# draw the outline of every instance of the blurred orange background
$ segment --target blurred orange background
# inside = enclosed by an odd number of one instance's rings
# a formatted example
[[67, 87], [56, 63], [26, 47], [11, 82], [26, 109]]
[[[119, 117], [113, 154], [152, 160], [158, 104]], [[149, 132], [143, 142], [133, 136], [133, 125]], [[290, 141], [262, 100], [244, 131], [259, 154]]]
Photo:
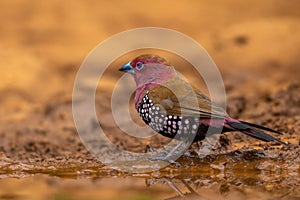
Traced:
[[[230, 104], [234, 107], [230, 111], [236, 114], [235, 109], [239, 104], [234, 104], [236, 99], [243, 98], [253, 102], [252, 107], [243, 117], [255, 116], [248, 113], [254, 112], [258, 95], [263, 98], [299, 81], [300, 67], [300, 4], [298, 0], [281, 1], [277, 0], [248, 1], [234, 0], [218, 0], [160, 1], [156, 0], [148, 1], [143, 0], [121, 1], [88, 0], [66, 1], [53, 0], [49, 1], [28, 0], [0, 0], [0, 9], [0, 133], [3, 138], [0, 144], [0, 153], [4, 152], [6, 156], [14, 161], [32, 162], [31, 158], [39, 159], [43, 156], [47, 159], [58, 156], [73, 155], [74, 151], [78, 151], [81, 158], [87, 156], [74, 130], [71, 135], [70, 130], [74, 129], [70, 104], [74, 79], [82, 61], [94, 47], [114, 34], [134, 28], [151, 26], [168, 28], [184, 33], [199, 42], [208, 52], [216, 63], [220, 70], [224, 80], [228, 98], [232, 100]], [[26, 144], [31, 144], [33, 138], [37, 143], [41, 141], [48, 145], [50, 150], [37, 153], [44, 146], [39, 146], [35, 149], [26, 149]], [[68, 141], [71, 145], [62, 147], [61, 141]], [[164, 190], [164, 195], [168, 197], [168, 191]], [[4, 179], [0, 184], [7, 184]], [[18, 183], [13, 182], [11, 188]], [[0, 194], [6, 193], [0, 189]], [[115, 76], [120, 76], [118, 71]], [[53, 116], [47, 116], [53, 112]]]
[[[288, 74], [289, 79], [299, 79], [298, 73], [300, 34], [299, 29], [300, 5], [297, 0], [281, 1], [268, 0], [260, 1], [240, 1], [236, 0], [216, 1], [120, 1], [81, 1], [63, 2], [55, 0], [51, 1], [2, 0], [0, 4], [0, 38], [1, 74], [0, 91], [22, 91], [30, 101], [36, 102], [48, 98], [59, 90], [70, 93], [75, 71], [67, 78], [70, 68], [78, 68], [85, 57], [98, 43], [119, 32], [138, 27], [155, 26], [173, 29], [188, 35], [198, 41], [209, 53], [224, 74], [234, 74], [235, 79], [240, 79], [239, 75], [245, 73], [252, 73], [248, 80], [259, 77], [259, 81], [268, 81], [270, 86], [280, 84], [275, 82], [271, 84], [269, 79], [273, 78], [272, 73]], [[2, 95], [2, 102], [6, 99], [8, 95]], [[255, 69], [264, 71], [255, 73]]]

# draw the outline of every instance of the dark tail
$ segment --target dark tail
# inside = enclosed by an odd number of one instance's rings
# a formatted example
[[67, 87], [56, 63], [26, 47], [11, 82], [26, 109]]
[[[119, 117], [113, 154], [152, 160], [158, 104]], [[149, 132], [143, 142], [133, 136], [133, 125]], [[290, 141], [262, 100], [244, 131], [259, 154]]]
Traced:
[[280, 132], [266, 127], [251, 123], [243, 121], [239, 121], [242, 123], [251, 126], [249, 127], [254, 127], [259, 129], [264, 130], [275, 133], [283, 135], [282, 134], [281, 132]]
[[276, 141], [286, 145], [287, 144], [278, 139], [262, 131], [263, 130], [279, 134], [283, 134], [281, 132], [262, 126], [254, 124], [247, 122], [235, 120], [231, 118], [227, 118], [229, 119], [225, 119], [227, 125], [229, 125], [233, 130], [242, 132], [243, 133], [254, 138], [264, 141], [269, 142]]

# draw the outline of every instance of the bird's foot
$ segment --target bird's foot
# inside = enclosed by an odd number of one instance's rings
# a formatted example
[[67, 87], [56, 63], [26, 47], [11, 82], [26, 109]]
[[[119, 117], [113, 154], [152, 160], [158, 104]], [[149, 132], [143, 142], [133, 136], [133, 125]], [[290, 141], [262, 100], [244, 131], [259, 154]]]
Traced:
[[155, 161], [162, 161], [167, 162], [171, 164], [175, 164], [177, 168], [178, 167], [181, 167], [181, 164], [178, 162], [174, 161], [171, 157], [167, 155], [168, 156], [164, 156], [158, 157], [150, 158], [150, 160]]

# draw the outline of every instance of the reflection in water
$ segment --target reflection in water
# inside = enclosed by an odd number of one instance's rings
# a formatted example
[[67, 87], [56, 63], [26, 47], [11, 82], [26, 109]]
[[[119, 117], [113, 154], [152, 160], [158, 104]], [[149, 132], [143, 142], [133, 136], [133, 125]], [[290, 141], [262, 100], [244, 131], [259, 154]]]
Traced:
[[[155, 179], [155, 178], [146, 179], [146, 184], [149, 186], [153, 184], [160, 183], [166, 183], [179, 195], [174, 197], [167, 199], [173, 199], [177, 198], [184, 197], [192, 196], [197, 197], [195, 196], [200, 197], [198, 193], [183, 179], [179, 179], [167, 178], [163, 177], [165, 178], [159, 178]], [[180, 183], [186, 187], [184, 188], [188, 190], [188, 192], [185, 192], [178, 188], [174, 182]]]
[[[65, 199], [96, 199], [101, 196], [106, 195], [107, 199], [116, 199], [119, 194], [127, 194], [130, 198], [135, 198], [140, 195], [146, 195], [148, 199], [180, 199], [184, 197], [188, 199], [228, 199], [232, 200], [239, 199], [266, 199], [275, 198], [290, 199], [294, 197], [299, 197], [300, 193], [294, 189], [298, 187], [299, 181], [299, 162], [289, 166], [285, 163], [277, 164], [268, 158], [258, 158], [255, 160], [246, 160], [237, 162], [231, 156], [231, 161], [224, 165], [222, 156], [217, 159], [211, 157], [209, 162], [204, 162], [194, 161], [194, 166], [187, 166], [183, 157], [180, 161], [183, 167], [169, 166], [161, 170], [150, 173], [126, 173], [115, 170], [108, 169], [100, 165], [96, 166], [76, 166], [40, 167], [13, 162], [7, 158], [5, 162], [2, 159], [0, 170], [1, 177], [0, 182], [0, 196], [22, 196], [18, 189], [21, 188], [30, 196], [36, 195], [40, 198], [29, 198], [32, 199], [45, 199], [45, 196], [66, 195], [72, 195]], [[31, 192], [36, 190], [36, 187], [42, 187], [35, 195]], [[78, 197], [78, 188], [80, 188], [81, 196]], [[23, 179], [7, 178], [9, 177], [18, 177]], [[43, 173], [48, 176], [35, 175]], [[216, 163], [222, 161], [221, 166]], [[222, 155], [225, 157], [230, 155]]]
[[[149, 173], [136, 173], [122, 172], [110, 169], [94, 161], [89, 163], [67, 163], [61, 160], [61, 164], [53, 162], [53, 166], [44, 165], [41, 163], [37, 165], [33, 165], [29, 163], [23, 163], [12, 160], [2, 155], [0, 158], [0, 196], [21, 196], [17, 188], [22, 188], [28, 195], [38, 195], [44, 198], [30, 198], [33, 199], [45, 199], [44, 196], [54, 196], [58, 193], [73, 195], [77, 195], [78, 187], [83, 194], [78, 198], [71, 198], [76, 199], [84, 198], [95, 199], [100, 195], [106, 194], [109, 199], [116, 199], [118, 194], [125, 193], [129, 193], [130, 198], [135, 198], [135, 195], [147, 195], [149, 199], [179, 199], [183, 197], [190, 199], [228, 199], [232, 200], [239, 199], [271, 199], [275, 198], [290, 199], [300, 197], [299, 186], [300, 179], [299, 168], [299, 154], [291, 154], [281, 149], [269, 151], [241, 149], [224, 154], [213, 154], [200, 159], [192, 154], [180, 158], [181, 168], [171, 164], [165, 168]], [[300, 146], [291, 144], [288, 148], [293, 149], [293, 152], [299, 152]], [[32, 194], [36, 189], [37, 185], [45, 189], [38, 191], [42, 194]], [[107, 194], [107, 188], [112, 191], [112, 194]], [[47, 174], [47, 176], [41, 176], [36, 174]], [[281, 151], [281, 154], [275, 151]]]

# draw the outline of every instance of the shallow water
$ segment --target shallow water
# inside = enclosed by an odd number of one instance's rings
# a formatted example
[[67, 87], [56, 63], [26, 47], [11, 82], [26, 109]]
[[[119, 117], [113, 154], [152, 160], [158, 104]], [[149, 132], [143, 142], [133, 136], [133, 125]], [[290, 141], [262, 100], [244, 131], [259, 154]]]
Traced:
[[291, 161], [274, 159], [269, 156], [262, 153], [262, 151], [237, 151], [226, 154], [215, 156], [211, 155], [201, 159], [197, 158], [183, 157], [179, 159], [181, 167], [170, 165], [165, 168], [147, 173], [127, 173], [116, 170], [113, 170], [101, 165], [93, 166], [73, 164], [69, 166], [66, 164], [58, 167], [52, 166], [43, 167], [42, 165], [26, 164], [15, 162], [7, 158], [2, 158], [0, 172], [0, 199], [117, 199], [121, 198], [124, 199], [179, 199], [183, 197], [190, 199], [277, 199], [296, 199], [300, 198], [300, 176], [299, 159]]
[[[180, 199], [180, 194], [190, 199], [228, 199], [232, 200], [245, 199], [300, 199], [300, 149], [300, 86], [299, 82], [300, 66], [299, 60], [300, 44], [300, 5], [297, 0], [281, 1], [267, 0], [250, 4], [246, 1], [235, 0], [214, 2], [201, 0], [195, 1], [177, 1], [171, 6], [169, 1], [133, 1], [76, 1], [64, 3], [58, 0], [47, 1], [1, 0], [0, 5], [0, 34], [1, 38], [0, 55], [0, 199], [56, 199], [61, 200], [102, 199], [134, 199], [138, 200], [163, 199]], [[157, 26], [173, 29], [188, 35], [204, 46], [217, 65], [223, 78], [227, 97], [227, 110], [230, 116], [269, 127], [281, 131], [284, 135], [277, 136], [289, 145], [285, 147], [278, 144], [259, 142], [237, 133], [228, 134], [228, 140], [222, 140], [218, 149], [205, 158], [183, 157], [179, 160], [181, 167], [171, 166], [148, 173], [122, 172], [106, 168], [88, 153], [77, 133], [72, 116], [72, 90], [77, 71], [87, 54], [98, 44], [114, 34], [133, 28], [145, 26]], [[111, 105], [109, 92], [113, 90], [114, 84], [122, 75], [117, 69], [123, 64], [128, 62], [138, 52], [131, 52], [112, 63], [102, 81], [103, 90], [96, 93], [96, 108], [99, 119], [110, 133], [109, 138], [118, 146], [137, 152], [142, 152], [150, 146], [155, 148], [165, 144], [162, 138], [154, 137], [147, 141], [141, 141], [131, 138], [117, 130], [114, 121], [110, 115], [106, 115]], [[169, 60], [177, 70], [207, 93], [205, 85], [193, 70], [188, 70], [189, 65], [183, 58], [169, 56]], [[132, 118], [139, 116], [133, 111]]]

